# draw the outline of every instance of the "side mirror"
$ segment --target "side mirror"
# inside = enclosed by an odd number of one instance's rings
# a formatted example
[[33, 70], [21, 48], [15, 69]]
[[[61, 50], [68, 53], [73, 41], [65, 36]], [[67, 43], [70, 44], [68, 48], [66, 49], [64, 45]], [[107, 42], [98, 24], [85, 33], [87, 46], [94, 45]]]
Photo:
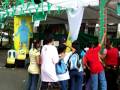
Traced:
[[[34, 3], [37, 4], [41, 3], [41, 0], [34, 0]], [[48, 0], [43, 0], [43, 2], [46, 1]]]

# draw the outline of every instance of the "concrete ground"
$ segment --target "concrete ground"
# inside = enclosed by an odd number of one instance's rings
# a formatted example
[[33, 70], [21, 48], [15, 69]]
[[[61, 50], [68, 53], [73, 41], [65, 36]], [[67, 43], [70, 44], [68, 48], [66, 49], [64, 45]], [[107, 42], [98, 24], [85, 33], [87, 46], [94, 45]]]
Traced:
[[[7, 50], [0, 50], [0, 90], [26, 90], [26, 86], [28, 75], [27, 69], [23, 68], [7, 68], [5, 67], [7, 56]], [[60, 89], [56, 89], [54, 90], [58, 90]], [[37, 84], [40, 85], [40, 83]]]
[[0, 68], [0, 90], [25, 90], [27, 78], [27, 74], [26, 70], [22, 69], [14, 69]]
[[5, 66], [7, 55], [7, 50], [0, 50], [0, 90], [25, 90], [26, 85], [27, 77], [28, 74], [26, 69], [22, 68], [6, 68]]
[[7, 56], [7, 50], [1, 50], [0, 48], [0, 67], [4, 67], [6, 62]]

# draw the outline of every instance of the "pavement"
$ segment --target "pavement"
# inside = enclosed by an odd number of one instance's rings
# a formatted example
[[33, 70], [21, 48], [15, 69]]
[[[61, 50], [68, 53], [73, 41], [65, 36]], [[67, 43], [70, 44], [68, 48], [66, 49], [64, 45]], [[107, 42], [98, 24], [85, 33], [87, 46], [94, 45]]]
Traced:
[[27, 77], [28, 74], [27, 69], [23, 68], [6, 68], [5, 66], [7, 55], [7, 50], [0, 50], [0, 90], [25, 90], [26, 86], [27, 79], [28, 75]]
[[5, 68], [0, 68], [0, 90], [25, 90], [26, 86], [27, 77], [27, 73], [26, 70], [22, 69], [18, 69], [10, 68], [11, 69]]
[[0, 67], [4, 67], [6, 63], [7, 55], [7, 50], [1, 50], [0, 48]]

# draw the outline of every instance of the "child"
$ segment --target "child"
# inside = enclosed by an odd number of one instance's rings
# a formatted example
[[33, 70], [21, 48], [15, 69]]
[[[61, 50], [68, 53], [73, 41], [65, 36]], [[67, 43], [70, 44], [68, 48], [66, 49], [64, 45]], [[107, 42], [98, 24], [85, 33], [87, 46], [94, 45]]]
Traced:
[[[67, 90], [67, 84], [69, 77], [70, 79], [68, 69], [66, 69], [66, 72], [62, 74], [58, 74], [58, 78], [60, 83], [60, 90]], [[66, 56], [65, 55], [66, 45], [62, 44], [61, 43], [58, 47], [58, 52], [60, 60], [64, 60], [60, 62], [63, 63], [65, 63], [67, 67], [67, 63], [68, 61], [67, 60], [69, 59], [65, 59]]]

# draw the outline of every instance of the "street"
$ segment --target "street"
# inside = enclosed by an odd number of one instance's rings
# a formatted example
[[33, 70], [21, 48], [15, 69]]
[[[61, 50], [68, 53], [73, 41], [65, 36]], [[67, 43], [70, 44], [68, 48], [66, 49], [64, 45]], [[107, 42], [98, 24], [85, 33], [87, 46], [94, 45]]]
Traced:
[[22, 69], [14, 69], [0, 68], [0, 90], [24, 90], [25, 89], [26, 81], [24, 81], [28, 79], [26, 78], [27, 76], [26, 70]]
[[4, 67], [5, 65], [7, 54], [7, 50], [0, 50], [0, 90], [25, 90], [27, 78], [27, 70], [23, 68], [8, 68]]

